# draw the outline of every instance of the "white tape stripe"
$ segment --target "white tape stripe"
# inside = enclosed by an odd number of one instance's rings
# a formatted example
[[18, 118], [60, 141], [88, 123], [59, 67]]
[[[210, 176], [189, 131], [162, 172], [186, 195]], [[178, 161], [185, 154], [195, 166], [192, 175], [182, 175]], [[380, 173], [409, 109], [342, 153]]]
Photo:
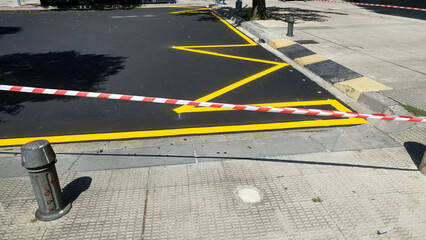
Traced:
[[19, 91], [22, 92], [32, 93], [32, 91], [36, 88], [30, 87], [24, 87]]
[[9, 90], [13, 87], [12, 86], [6, 85], [0, 85], [0, 90], [7, 91], [11, 91]]
[[143, 99], [143, 97], [134, 96], [129, 100], [132, 101], [142, 101]]
[[45, 89], [43, 92], [43, 94], [52, 94], [50, 95], [56, 94], [54, 93], [58, 90], [54, 89]]
[[[171, 103], [176, 101], [175, 105], [207, 106], [205, 107], [213, 106], [221, 108], [246, 110], [249, 111], [277, 112], [284, 113], [308, 115], [330, 116], [349, 117], [353, 117], [371, 119], [393, 120], [400, 121], [426, 122], [426, 117], [390, 116], [368, 114], [361, 114], [357, 113], [336, 111], [313, 109], [289, 108], [278, 108], [263, 106], [262, 107], [246, 105], [240, 105], [220, 103], [202, 102], [193, 101], [162, 98], [158, 98], [139, 96], [131, 96], [130, 101], [140, 101], [162, 103], [166, 103], [169, 99]], [[0, 85], [0, 90], [5, 91], [23, 92], [41, 94], [54, 94], [71, 96], [75, 96], [81, 93], [86, 93], [86, 92], [67, 90], [49, 89], [29, 87], [4, 85]], [[79, 97], [105, 98], [114, 99], [119, 99], [125, 95], [119, 94], [102, 93], [88, 92], [90, 93], [80, 95]], [[36, 90], [36, 92], [32, 91]]]
[[100, 95], [100, 93], [90, 92], [87, 94], [87, 97], [96, 98]]
[[245, 110], [250, 111], [257, 111], [255, 110], [259, 109], [259, 107], [253, 106], [247, 106], [245, 109]]
[[228, 109], [232, 109], [236, 106], [233, 104], [223, 104], [222, 108]]
[[63, 95], [70, 96], [75, 96], [80, 92], [78, 91], [74, 91], [70, 90], [68, 91]]
[[189, 105], [187, 104], [191, 101], [185, 100], [179, 100], [175, 103], [178, 105]]
[[211, 106], [211, 104], [203, 102], [198, 105], [200, 107], [207, 107]]
[[161, 98], [156, 98], [156, 100], [155, 98], [153, 102], [158, 103], [164, 103], [168, 100], [167, 99]]
[[112, 94], [107, 98], [110, 99], [119, 99], [124, 95], [118, 94]]

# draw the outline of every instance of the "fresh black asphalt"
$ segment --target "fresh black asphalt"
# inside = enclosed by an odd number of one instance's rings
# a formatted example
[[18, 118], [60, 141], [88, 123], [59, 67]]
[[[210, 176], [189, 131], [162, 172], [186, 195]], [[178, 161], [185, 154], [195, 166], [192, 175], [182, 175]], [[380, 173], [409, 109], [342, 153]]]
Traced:
[[[273, 66], [268, 64], [221, 57], [172, 49], [173, 46], [243, 44], [247, 43], [242, 38], [209, 12], [174, 14], [170, 12], [187, 9], [169, 8], [150, 8], [142, 9], [103, 11], [0, 11], [0, 84], [114, 93], [194, 100]], [[178, 106], [98, 99], [0, 92], [0, 138], [9, 138], [119, 132], [249, 124], [302, 121], [322, 119], [322, 117], [233, 111], [190, 113], [178, 114], [172, 110]], [[255, 103], [285, 102], [335, 99], [332, 95], [292, 67], [288, 66], [220, 96], [210, 101], [244, 104]], [[209, 51], [281, 62], [277, 57], [259, 46], [209, 49]], [[314, 108], [333, 109], [328, 104]]]

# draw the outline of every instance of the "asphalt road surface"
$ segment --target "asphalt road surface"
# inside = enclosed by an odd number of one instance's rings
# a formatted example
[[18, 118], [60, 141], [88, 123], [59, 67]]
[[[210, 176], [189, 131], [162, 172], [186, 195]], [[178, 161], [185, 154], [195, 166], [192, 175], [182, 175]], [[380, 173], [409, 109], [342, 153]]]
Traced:
[[[259, 104], [271, 106], [302, 107], [326, 109], [349, 110], [324, 89], [235, 29], [213, 13], [207, 10], [191, 8], [148, 8], [142, 9], [103, 11], [0, 11], [0, 84], [113, 93], [241, 104]], [[246, 131], [357, 124], [364, 122], [359, 119], [335, 119], [311, 116], [235, 111], [221, 111], [217, 109], [196, 107], [182, 107], [158, 104], [71, 97], [38, 95], [22, 93], [0, 92], [0, 146], [22, 144], [34, 138], [44, 138], [54, 142], [63, 142], [148, 137], [175, 135]]]

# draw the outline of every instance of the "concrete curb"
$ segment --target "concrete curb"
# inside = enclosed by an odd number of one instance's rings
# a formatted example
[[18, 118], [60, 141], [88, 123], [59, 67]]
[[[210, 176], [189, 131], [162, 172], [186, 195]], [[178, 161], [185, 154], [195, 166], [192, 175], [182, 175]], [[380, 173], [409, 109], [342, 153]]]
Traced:
[[390, 90], [391, 88], [366, 77], [342, 65], [317, 54], [306, 48], [300, 44], [287, 39], [276, 39], [273, 35], [268, 33], [263, 30], [253, 22], [247, 21], [237, 16], [231, 12], [218, 8], [212, 8], [212, 11], [225, 18], [234, 24], [241, 27], [257, 38], [259, 42], [264, 42], [271, 46], [324, 80], [328, 82], [353, 99], [366, 106], [374, 112], [391, 115], [409, 115], [411, 114], [397, 102], [381, 93], [382, 90]]

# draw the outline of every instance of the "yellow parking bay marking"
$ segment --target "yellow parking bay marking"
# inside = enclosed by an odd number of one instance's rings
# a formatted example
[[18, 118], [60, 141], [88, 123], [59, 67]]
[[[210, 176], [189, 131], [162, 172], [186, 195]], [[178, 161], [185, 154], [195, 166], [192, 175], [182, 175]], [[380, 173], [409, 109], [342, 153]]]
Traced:
[[[288, 65], [289, 64], [283, 63], [282, 63], [263, 71], [246, 78], [239, 81], [223, 88], [216, 91], [205, 96], [195, 100], [196, 101], [201, 101], [203, 102], [208, 101], [233, 90], [239, 87], [255, 80]], [[180, 106], [182, 107], [175, 108], [174, 111], [178, 113], [193, 112], [198, 112], [207, 111], [208, 108], [203, 107], [187, 106]]]
[[[307, 101], [289, 102], [284, 102], [266, 103], [248, 104], [246, 105], [254, 106], [277, 107], [295, 107], [316, 106], [322, 106], [329, 105], [333, 107], [337, 110], [339, 111], [350, 112], [350, 110], [336, 100], [332, 99], [328, 100]], [[224, 111], [237, 111], [233, 109], [228, 109], [209, 107], [204, 107], [184, 106], [189, 108], [183, 108], [178, 112], [180, 113], [191, 112], [203, 112]]]
[[[276, 66], [272, 67], [222, 88], [195, 100], [200, 102], [209, 101], [215, 98], [231, 91], [248, 83], [258, 79], [282, 68], [290, 64], [285, 63], [265, 60], [218, 53], [200, 49], [213, 48], [238, 47], [245, 47], [256, 46], [257, 44], [226, 21], [215, 13], [210, 12], [227, 26], [245, 40], [249, 44], [219, 45], [205, 45], [183, 46], [173, 46], [174, 49], [222, 57], [271, 64]], [[297, 106], [331, 105], [339, 111], [351, 111], [335, 100], [323, 100], [319, 101], [314, 101], [274, 103], [250, 104], [256, 106], [270, 106], [272, 107]], [[175, 112], [180, 113], [211, 112], [209, 111], [225, 111], [231, 109], [223, 109], [204, 107], [186, 106], [182, 106], [174, 109]], [[277, 48], [292, 45], [296, 43], [287, 39], [277, 39], [271, 41], [271, 44]], [[346, 124], [355, 124], [366, 123], [366, 120], [359, 121], [359, 119], [341, 119], [338, 121], [346, 122]], [[310, 61], [313, 63], [323, 61], [320, 55], [305, 59], [306, 62]]]
[[7, 146], [22, 145], [28, 142], [40, 139], [45, 139], [52, 143], [58, 143], [77, 142], [90, 141], [113, 140], [138, 138], [157, 137], [172, 136], [187, 135], [210, 134], [215, 133], [238, 132], [268, 130], [289, 129], [293, 128], [314, 127], [328, 126], [349, 125], [366, 123], [364, 119], [353, 118], [351, 119], [340, 119], [318, 120], [291, 122], [255, 124], [228, 126], [200, 127], [160, 130], [144, 131], [124, 132], [110, 133], [90, 134], [74, 135], [52, 136], [47, 136], [24, 138], [0, 139], [0, 146]]

